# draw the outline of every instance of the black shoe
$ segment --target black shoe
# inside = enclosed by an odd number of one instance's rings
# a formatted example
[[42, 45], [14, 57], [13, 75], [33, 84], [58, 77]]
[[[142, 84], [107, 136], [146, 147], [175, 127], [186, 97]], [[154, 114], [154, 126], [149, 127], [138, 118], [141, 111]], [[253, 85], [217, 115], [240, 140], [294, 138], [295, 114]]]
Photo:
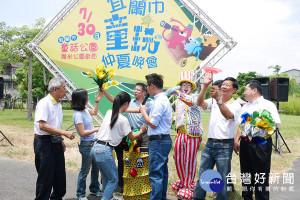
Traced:
[[232, 183], [230, 183], [227, 185], [228, 191], [233, 192], [235, 192], [234, 184]]
[[117, 187], [114, 192], [121, 193], [122, 195], [123, 191], [123, 187], [117, 186]]

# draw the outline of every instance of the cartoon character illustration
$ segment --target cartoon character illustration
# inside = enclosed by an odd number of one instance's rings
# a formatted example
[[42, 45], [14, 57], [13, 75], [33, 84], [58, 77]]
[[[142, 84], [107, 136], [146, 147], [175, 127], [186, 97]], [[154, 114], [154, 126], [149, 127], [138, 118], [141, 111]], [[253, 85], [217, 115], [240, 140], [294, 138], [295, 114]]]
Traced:
[[199, 57], [201, 61], [207, 58], [217, 47], [220, 43], [219, 39], [215, 36], [212, 34], [208, 32], [208, 30], [204, 33], [203, 34], [203, 30], [201, 27], [200, 32], [204, 39], [202, 44], [203, 46], [203, 50]]
[[[177, 46], [179, 46], [181, 50], [184, 50], [184, 46], [182, 42], [187, 40], [191, 35], [193, 30], [193, 26], [191, 25], [185, 26], [179, 21], [172, 18], [171, 18], [170, 22], [176, 22], [180, 24], [183, 28], [182, 31], [179, 26], [175, 25], [172, 26], [164, 21], [162, 21], [160, 25], [165, 28], [163, 31], [162, 35], [165, 41], [168, 42], [168, 48], [175, 49], [176, 49]], [[165, 37], [165, 33], [167, 30], [171, 30], [172, 37], [168, 39], [168, 38]]]
[[[219, 41], [217, 37], [211, 34], [208, 29], [203, 35], [202, 32], [203, 24], [201, 28], [199, 36], [195, 38], [191, 36], [194, 29], [193, 25], [186, 26], [181, 22], [175, 19], [171, 18], [170, 23], [168, 23], [165, 21], [161, 21], [160, 26], [164, 28], [163, 33], [162, 31], [162, 36], [165, 42], [165, 47], [169, 54], [173, 60], [178, 66], [183, 67], [187, 64], [187, 57], [195, 57], [196, 61], [203, 60], [219, 45]], [[177, 23], [172, 25], [172, 22]]]
[[181, 42], [184, 44], [184, 48], [190, 56], [192, 54], [197, 54], [196, 59], [197, 60], [199, 60], [199, 56], [203, 50], [202, 39], [199, 37], [198, 36], [195, 40], [193, 37], [190, 37], [189, 39], [188, 37], [189, 43], [186, 43], [186, 41]]
[[[165, 40], [166, 48], [175, 63], [182, 67], [184, 67], [185, 66], [187, 62], [187, 58], [191, 56], [195, 56], [197, 61], [198, 59], [199, 61], [199, 56], [203, 50], [203, 46], [201, 46], [202, 41], [203, 40], [199, 37], [195, 39], [191, 37], [193, 30], [193, 25], [190, 25], [186, 26], [182, 23], [179, 21], [172, 18], [169, 22], [174, 22], [180, 24], [178, 25], [172, 25], [164, 21], [161, 21], [160, 25], [164, 28], [162, 35], [163, 39]], [[167, 35], [167, 30], [171, 30], [172, 31], [168, 34]]]

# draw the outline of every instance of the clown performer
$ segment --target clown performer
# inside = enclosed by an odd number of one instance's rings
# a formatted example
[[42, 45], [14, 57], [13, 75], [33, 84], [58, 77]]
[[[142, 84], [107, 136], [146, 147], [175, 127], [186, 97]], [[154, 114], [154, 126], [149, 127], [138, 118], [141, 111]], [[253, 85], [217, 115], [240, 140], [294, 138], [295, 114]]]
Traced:
[[191, 199], [193, 196], [193, 190], [195, 187], [194, 179], [196, 170], [197, 160], [197, 153], [200, 146], [202, 140], [203, 130], [200, 108], [196, 103], [198, 94], [190, 94], [196, 88], [196, 84], [191, 81], [192, 77], [192, 73], [188, 71], [181, 72], [177, 86], [180, 86], [180, 91], [176, 91], [171, 94], [175, 94], [180, 98], [175, 101], [176, 109], [176, 122], [177, 134], [174, 149], [174, 159], [179, 179], [172, 184], [172, 188], [177, 191], [178, 191], [177, 196], [183, 199]]

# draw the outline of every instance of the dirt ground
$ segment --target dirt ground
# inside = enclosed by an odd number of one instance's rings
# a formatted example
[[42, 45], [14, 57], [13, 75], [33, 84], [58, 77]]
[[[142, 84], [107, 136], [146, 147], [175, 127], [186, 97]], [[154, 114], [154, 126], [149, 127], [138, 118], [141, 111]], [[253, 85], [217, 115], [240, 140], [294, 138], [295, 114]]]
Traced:
[[[21, 127], [15, 126], [0, 125], [0, 129], [7, 138], [11, 141], [14, 146], [11, 146], [5, 139], [0, 142], [0, 154], [4, 156], [16, 159], [28, 161], [34, 163], [33, 139], [34, 139], [33, 129], [25, 129]], [[69, 140], [66, 137], [64, 141], [67, 147], [65, 154], [66, 166], [67, 170], [72, 171], [77, 173], [80, 168], [81, 156], [78, 150], [79, 135], [75, 135], [78, 136], [73, 140]]]
[[[0, 155], [14, 159], [22, 160], [27, 161], [34, 163], [34, 158], [33, 143], [34, 137], [33, 128], [24, 128], [20, 126], [11, 126], [0, 124], [0, 129], [4, 134], [12, 143], [15, 146], [11, 146], [5, 139], [0, 142]], [[78, 144], [81, 138], [76, 134], [75, 140], [70, 140], [64, 137], [64, 141], [67, 147], [65, 154], [66, 170], [73, 172], [79, 172], [81, 164], [81, 156], [78, 149]], [[169, 170], [169, 178], [172, 178], [169, 182], [168, 189], [168, 195], [176, 196], [173, 191], [171, 187], [171, 183], [176, 179], [176, 172], [173, 159], [170, 159], [169, 162], [170, 165]]]
[[[5, 139], [0, 142], [0, 155], [11, 158], [16, 159], [28, 161], [34, 163], [33, 138], [34, 140], [33, 128], [26, 128], [19, 126], [11, 126], [0, 124], [0, 129], [5, 135], [13, 144], [15, 146], [11, 146]], [[273, 153], [272, 157], [272, 161], [271, 172], [281, 173], [289, 170], [292, 166], [293, 161], [299, 156], [300, 149], [298, 148], [300, 140], [295, 138], [285, 141], [288, 143], [292, 153], [285, 153], [281, 156], [278, 154]], [[81, 156], [78, 150], [78, 143], [80, 139], [76, 133], [76, 137], [73, 141], [66, 138], [64, 140], [67, 147], [65, 154], [66, 168], [68, 171], [77, 172], [79, 171], [81, 162]], [[169, 172], [168, 195], [176, 196], [171, 187], [172, 183], [177, 180], [177, 176], [175, 166], [173, 158], [172, 160], [173, 153], [170, 153], [169, 158]], [[239, 160], [237, 155], [233, 154], [232, 165], [232, 172], [238, 175], [239, 171]], [[240, 193], [241, 186], [238, 184], [236, 184], [237, 193]], [[198, 153], [198, 158], [197, 169], [199, 169], [199, 162], [201, 153]], [[239, 199], [240, 195], [235, 195], [238, 197], [232, 199]], [[3, 138], [0, 134], [0, 140]], [[206, 144], [203, 142], [202, 147]], [[198, 177], [198, 173], [196, 173], [196, 177]]]

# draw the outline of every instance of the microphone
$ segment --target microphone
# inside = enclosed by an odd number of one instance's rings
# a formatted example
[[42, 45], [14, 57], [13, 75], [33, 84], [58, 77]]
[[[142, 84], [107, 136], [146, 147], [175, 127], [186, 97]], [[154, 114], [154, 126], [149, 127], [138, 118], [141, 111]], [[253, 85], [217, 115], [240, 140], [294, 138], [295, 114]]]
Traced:
[[142, 105], [146, 105], [144, 104], [146, 103], [148, 98], [149, 98], [149, 93], [147, 93], [144, 98], [143, 103], [142, 101]]

